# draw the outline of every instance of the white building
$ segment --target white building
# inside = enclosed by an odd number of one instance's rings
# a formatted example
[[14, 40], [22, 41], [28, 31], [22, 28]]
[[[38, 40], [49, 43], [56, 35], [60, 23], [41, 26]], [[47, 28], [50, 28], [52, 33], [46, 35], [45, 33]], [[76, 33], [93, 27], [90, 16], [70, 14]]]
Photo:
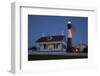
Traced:
[[40, 37], [36, 42], [37, 45], [39, 49], [37, 50], [42, 51], [66, 51], [66, 39], [64, 35], [56, 35], [54, 36], [48, 36]]

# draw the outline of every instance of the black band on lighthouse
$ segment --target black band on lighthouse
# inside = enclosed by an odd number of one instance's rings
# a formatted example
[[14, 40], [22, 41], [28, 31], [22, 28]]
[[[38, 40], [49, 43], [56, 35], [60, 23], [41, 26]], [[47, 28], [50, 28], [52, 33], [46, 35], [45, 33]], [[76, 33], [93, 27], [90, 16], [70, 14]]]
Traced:
[[71, 29], [73, 27], [71, 26], [73, 25], [69, 24], [67, 25], [68, 29]]

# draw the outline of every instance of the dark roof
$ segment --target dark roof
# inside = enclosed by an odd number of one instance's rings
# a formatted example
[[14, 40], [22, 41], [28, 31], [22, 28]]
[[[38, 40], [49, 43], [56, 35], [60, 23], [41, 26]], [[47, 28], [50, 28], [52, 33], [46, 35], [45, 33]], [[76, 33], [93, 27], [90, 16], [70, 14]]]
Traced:
[[64, 41], [65, 39], [65, 35], [56, 35], [54, 36], [49, 36], [41, 37], [35, 42], [51, 42], [60, 41]]

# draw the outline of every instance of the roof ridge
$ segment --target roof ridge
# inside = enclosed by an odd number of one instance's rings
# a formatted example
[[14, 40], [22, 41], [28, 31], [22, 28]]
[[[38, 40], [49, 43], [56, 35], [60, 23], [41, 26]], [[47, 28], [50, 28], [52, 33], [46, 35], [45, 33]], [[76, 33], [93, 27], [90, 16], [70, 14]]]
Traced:
[[49, 35], [47, 36], [43, 36], [46, 37], [50, 37], [53, 36], [51, 37], [56, 36], [66, 36], [64, 35]]

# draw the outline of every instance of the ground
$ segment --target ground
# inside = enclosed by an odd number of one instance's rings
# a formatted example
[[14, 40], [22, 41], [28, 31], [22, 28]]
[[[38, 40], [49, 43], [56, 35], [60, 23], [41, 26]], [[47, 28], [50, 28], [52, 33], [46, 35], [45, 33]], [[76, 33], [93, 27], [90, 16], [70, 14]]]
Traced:
[[77, 59], [84, 58], [88, 58], [88, 56], [72, 56], [60, 55], [28, 55], [28, 59], [29, 61], [38, 60], [49, 60], [62, 59]]

